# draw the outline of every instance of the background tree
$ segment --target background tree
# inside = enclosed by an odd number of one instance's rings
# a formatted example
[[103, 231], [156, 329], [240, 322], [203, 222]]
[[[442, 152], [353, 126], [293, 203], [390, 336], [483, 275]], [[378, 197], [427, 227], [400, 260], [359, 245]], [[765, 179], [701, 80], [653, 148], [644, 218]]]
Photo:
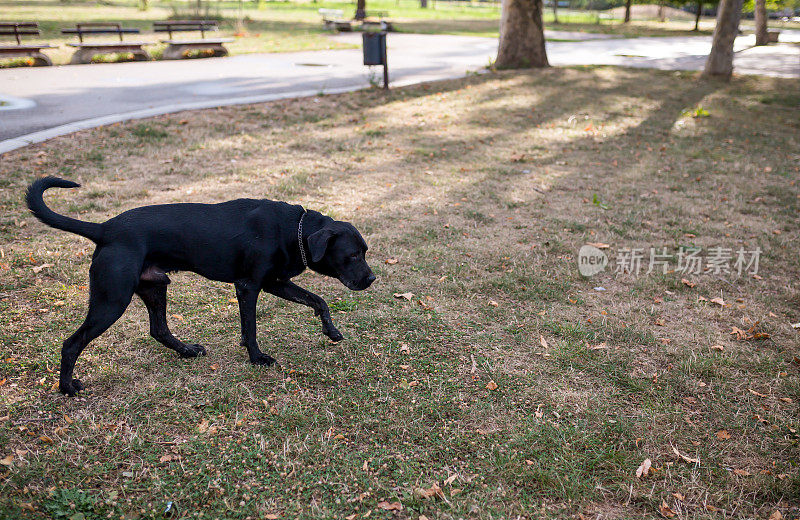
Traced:
[[733, 71], [733, 52], [734, 40], [738, 34], [743, 0], [721, 0], [718, 10], [711, 51], [707, 59], [702, 76], [729, 80]]
[[767, 27], [767, 23], [766, 0], [755, 0], [755, 10], [754, 8], [755, 26], [756, 46], [767, 45], [768, 41]]
[[366, 16], [365, 6], [366, 0], [357, 0], [355, 13], [354, 18], [356, 20], [365, 20]]
[[518, 68], [545, 67], [549, 66], [546, 53], [543, 25], [543, 0], [503, 0], [500, 25], [499, 48], [495, 66], [499, 68]]
[[694, 31], [699, 31], [699, 24], [703, 9], [703, 2], [702, 0], [698, 0], [696, 4], [696, 11]]
[[631, 10], [632, 0], [626, 0], [625, 7], [624, 23], [629, 23], [631, 18]]

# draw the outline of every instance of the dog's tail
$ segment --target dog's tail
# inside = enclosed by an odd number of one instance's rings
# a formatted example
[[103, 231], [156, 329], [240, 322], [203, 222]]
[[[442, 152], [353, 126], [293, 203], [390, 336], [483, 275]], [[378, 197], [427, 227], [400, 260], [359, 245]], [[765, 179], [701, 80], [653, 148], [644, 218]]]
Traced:
[[100, 224], [82, 221], [56, 213], [45, 205], [43, 198], [44, 191], [52, 187], [65, 188], [71, 188], [80, 187], [78, 183], [56, 177], [48, 176], [34, 181], [28, 188], [26, 195], [27, 205], [36, 218], [49, 226], [83, 236], [98, 244], [102, 237], [102, 228]]

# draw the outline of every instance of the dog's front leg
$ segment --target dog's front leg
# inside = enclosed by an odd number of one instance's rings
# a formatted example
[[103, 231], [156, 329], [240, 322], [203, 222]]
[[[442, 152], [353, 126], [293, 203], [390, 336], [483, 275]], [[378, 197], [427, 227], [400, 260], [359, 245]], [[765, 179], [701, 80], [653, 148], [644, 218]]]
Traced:
[[271, 365], [275, 363], [275, 359], [268, 355], [261, 352], [257, 344], [256, 331], [256, 308], [258, 296], [260, 289], [259, 285], [248, 281], [236, 281], [235, 285], [241, 320], [242, 343], [247, 349], [250, 362], [254, 364], [263, 365]]
[[319, 296], [288, 281], [276, 281], [269, 284], [265, 285], [264, 290], [278, 297], [297, 303], [305, 305], [314, 309], [316, 315], [320, 317], [324, 334], [333, 341], [337, 342], [343, 339], [342, 334], [337, 330], [332, 321], [327, 303]]

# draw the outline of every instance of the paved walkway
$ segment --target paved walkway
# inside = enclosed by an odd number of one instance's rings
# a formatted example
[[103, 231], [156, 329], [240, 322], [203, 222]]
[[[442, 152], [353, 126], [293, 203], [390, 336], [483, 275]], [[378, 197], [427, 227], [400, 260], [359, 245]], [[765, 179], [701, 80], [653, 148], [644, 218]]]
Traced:
[[[369, 70], [361, 64], [361, 49], [275, 54], [253, 54], [214, 59], [0, 69], [0, 142], [0, 153], [59, 135], [115, 122], [184, 110], [356, 90], [369, 86]], [[548, 32], [551, 38], [584, 40], [548, 42], [548, 55], [552, 65], [608, 64], [665, 69], [700, 70], [711, 46], [709, 37], [615, 38]], [[497, 39], [460, 36], [389, 34], [390, 81], [397, 86], [425, 81], [458, 77], [485, 67], [496, 54]], [[737, 73], [800, 77], [800, 46], [789, 43], [751, 49], [753, 36], [737, 38], [735, 66]], [[781, 37], [783, 42], [800, 42], [800, 31], [783, 31]], [[360, 34], [342, 34], [335, 38], [360, 44]], [[374, 68], [375, 78], [380, 78], [380, 69]]]

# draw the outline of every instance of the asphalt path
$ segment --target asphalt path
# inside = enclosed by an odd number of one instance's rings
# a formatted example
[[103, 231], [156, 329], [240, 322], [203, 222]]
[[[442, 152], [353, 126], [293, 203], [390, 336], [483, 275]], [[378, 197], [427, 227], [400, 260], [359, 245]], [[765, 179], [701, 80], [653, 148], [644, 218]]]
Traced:
[[[382, 78], [380, 67], [363, 67], [361, 48], [354, 49], [265, 54], [253, 54], [207, 59], [0, 69], [0, 153], [71, 132], [127, 120], [186, 110], [341, 92], [361, 89]], [[710, 37], [619, 38], [581, 33], [549, 32], [547, 37], [570, 41], [548, 41], [547, 50], [551, 65], [582, 65], [603, 64], [676, 70], [701, 70], [710, 49]], [[391, 33], [388, 38], [390, 80], [393, 86], [459, 77], [482, 70], [496, 56], [497, 40], [493, 38], [441, 35], [422, 35]], [[735, 71], [740, 74], [758, 74], [800, 78], [800, 31], [782, 31], [780, 44], [754, 48], [751, 35], [736, 40]], [[360, 34], [342, 34], [334, 37], [342, 41], [360, 44]]]

